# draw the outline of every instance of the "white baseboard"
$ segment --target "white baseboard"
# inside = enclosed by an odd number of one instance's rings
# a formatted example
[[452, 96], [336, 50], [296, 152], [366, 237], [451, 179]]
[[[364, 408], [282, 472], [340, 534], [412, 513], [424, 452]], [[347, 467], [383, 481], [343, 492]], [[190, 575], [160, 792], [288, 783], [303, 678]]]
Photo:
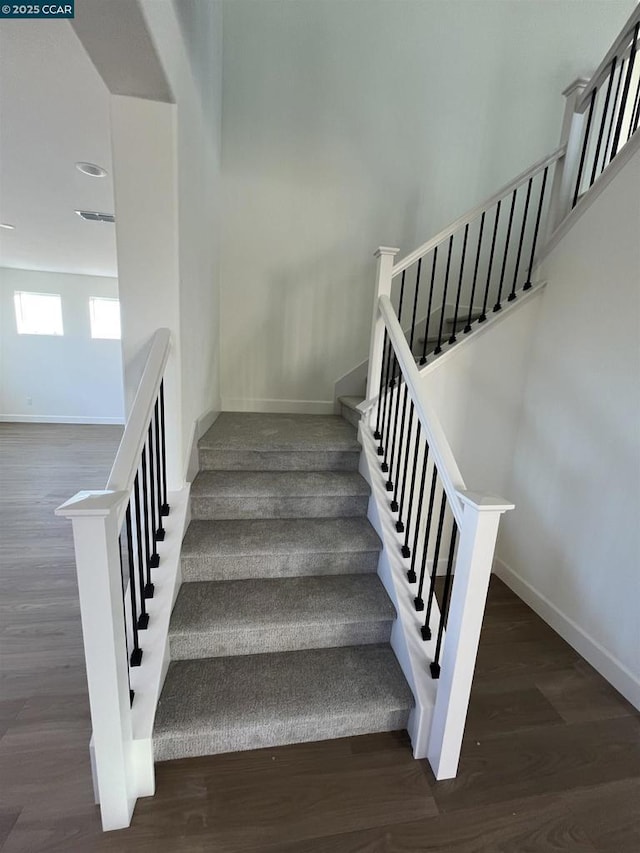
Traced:
[[640, 710], [640, 680], [619, 661], [610, 654], [606, 649], [532, 586], [515, 571], [497, 557], [494, 561], [494, 573], [524, 601], [568, 643], [578, 652], [635, 707]]
[[31, 415], [15, 414], [2, 414], [0, 417], [0, 422], [23, 423], [41, 423], [64, 424], [77, 424], [96, 425], [111, 424], [124, 425], [125, 421], [124, 417], [118, 418], [82, 416]]
[[287, 400], [252, 398], [234, 398], [222, 397], [222, 411], [229, 412], [254, 412], [300, 414], [334, 414], [334, 400]]

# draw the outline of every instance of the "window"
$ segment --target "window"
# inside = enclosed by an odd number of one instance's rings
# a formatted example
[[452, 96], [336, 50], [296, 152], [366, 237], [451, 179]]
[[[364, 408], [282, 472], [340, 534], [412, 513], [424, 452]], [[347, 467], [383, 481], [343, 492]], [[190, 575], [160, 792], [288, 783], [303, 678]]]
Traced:
[[90, 314], [91, 336], [94, 339], [121, 339], [120, 315], [119, 300], [115, 298], [97, 297], [90, 297]]
[[46, 335], [63, 336], [62, 308], [61, 296], [57, 294], [49, 294], [22, 292], [14, 292], [14, 301], [18, 334]]

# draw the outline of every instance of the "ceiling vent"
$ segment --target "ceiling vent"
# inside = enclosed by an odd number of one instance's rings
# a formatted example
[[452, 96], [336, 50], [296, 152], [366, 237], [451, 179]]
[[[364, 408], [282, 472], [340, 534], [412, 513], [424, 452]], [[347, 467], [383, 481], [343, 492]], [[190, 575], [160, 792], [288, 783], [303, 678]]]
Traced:
[[86, 221], [115, 223], [115, 218], [114, 214], [103, 213], [99, 212], [83, 210], [75, 210], [76, 214]]

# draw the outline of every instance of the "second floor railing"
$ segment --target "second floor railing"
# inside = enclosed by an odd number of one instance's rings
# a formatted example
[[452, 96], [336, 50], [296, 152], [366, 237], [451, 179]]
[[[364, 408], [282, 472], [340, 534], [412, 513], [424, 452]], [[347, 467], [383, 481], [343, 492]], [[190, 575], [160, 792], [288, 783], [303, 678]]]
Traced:
[[577, 175], [572, 190], [571, 208], [575, 206], [582, 194], [588, 190], [625, 145], [637, 131], [640, 124], [640, 63], [637, 56], [640, 45], [640, 5], [635, 9], [576, 102], [575, 113], [583, 119], [580, 129], [580, 151]]

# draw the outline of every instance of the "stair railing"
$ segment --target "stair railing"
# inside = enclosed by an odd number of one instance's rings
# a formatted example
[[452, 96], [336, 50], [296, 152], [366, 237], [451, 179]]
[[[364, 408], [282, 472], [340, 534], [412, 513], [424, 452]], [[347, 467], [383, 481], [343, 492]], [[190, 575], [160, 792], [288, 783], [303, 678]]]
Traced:
[[582, 88], [576, 101], [574, 110], [577, 121], [574, 133], [579, 139], [579, 152], [578, 169], [572, 189], [571, 208], [575, 207], [582, 194], [587, 191], [637, 131], [640, 123], [640, 62], [636, 56], [640, 47], [640, 4], [633, 12], [590, 80]]
[[[379, 426], [363, 422], [363, 428], [373, 431], [390, 501], [390, 511], [396, 516], [397, 546], [406, 568], [407, 591], [421, 619], [420, 633], [430, 654], [429, 671], [438, 682], [435, 706], [426, 754], [438, 779], [453, 778], [456, 774], [500, 516], [514, 506], [499, 498], [468, 491], [438, 419], [422, 389], [419, 370], [388, 295], [382, 294], [377, 298], [374, 328], [381, 324], [383, 337], [380, 369], [388, 378], [371, 417]], [[379, 269], [390, 279], [394, 249], [378, 249]], [[444, 577], [439, 590], [438, 574]]]
[[145, 366], [106, 487], [100, 491], [81, 491], [58, 508], [55, 513], [72, 521], [92, 728], [94, 786], [104, 830], [128, 827], [137, 797], [153, 794], [153, 767], [136, 752], [133, 739], [132, 710], [135, 700], [135, 674], [144, 663], [145, 639], [151, 624], [147, 603], [154, 595], [153, 570], [160, 566], [159, 545], [165, 538], [164, 520], [170, 512], [167, 496], [167, 446], [165, 430], [164, 374], [170, 349], [170, 330], [161, 328], [155, 332]]
[[[566, 149], [564, 144], [522, 173], [481, 204], [456, 220], [445, 229], [394, 265], [391, 258], [398, 252], [384, 247], [378, 250], [379, 259], [377, 295], [393, 297], [410, 346], [422, 366], [458, 340], [459, 333], [468, 334], [475, 325], [485, 323], [490, 315], [501, 311], [504, 301], [513, 302], [521, 292], [531, 289], [539, 237], [543, 230], [548, 207], [548, 191], [557, 164], [564, 156]], [[376, 332], [371, 341], [367, 394], [367, 400], [373, 400], [388, 383], [393, 371], [390, 353], [383, 361], [382, 322], [375, 316]], [[392, 294], [393, 282], [399, 278], [399, 293]], [[408, 309], [411, 313], [410, 325], [402, 317]]]

